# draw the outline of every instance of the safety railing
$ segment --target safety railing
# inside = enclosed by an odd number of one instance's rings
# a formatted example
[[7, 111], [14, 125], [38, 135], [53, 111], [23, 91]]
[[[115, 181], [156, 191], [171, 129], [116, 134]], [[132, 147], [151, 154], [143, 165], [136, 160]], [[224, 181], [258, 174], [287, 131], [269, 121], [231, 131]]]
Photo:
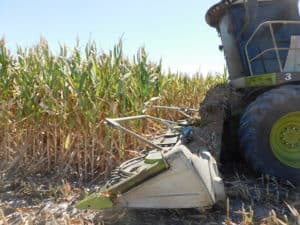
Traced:
[[[252, 63], [260, 58], [267, 53], [271, 52], [275, 52], [276, 58], [280, 72], [283, 72], [284, 68], [280, 56], [280, 51], [299, 50], [300, 50], [300, 48], [290, 48], [278, 47], [276, 37], [273, 26], [276, 25], [280, 25], [284, 26], [289, 25], [300, 25], [300, 22], [300, 21], [275, 20], [277, 21], [267, 21], [260, 24], [253, 33], [250, 37], [246, 43], [245, 48], [245, 52], [248, 65], [250, 73], [250, 75], [253, 75], [253, 72]], [[271, 38], [271, 42], [273, 46], [274, 47], [270, 48], [265, 49], [258, 54], [252, 57], [249, 56], [249, 46], [257, 34], [264, 28], [266, 28], [269, 30]], [[299, 30], [298, 33], [299, 35]]]

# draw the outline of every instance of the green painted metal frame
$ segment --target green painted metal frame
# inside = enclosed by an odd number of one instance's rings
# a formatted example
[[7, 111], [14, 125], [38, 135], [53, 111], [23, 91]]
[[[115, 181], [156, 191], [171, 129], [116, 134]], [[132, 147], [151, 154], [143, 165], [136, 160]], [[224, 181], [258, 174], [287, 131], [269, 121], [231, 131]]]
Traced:
[[116, 200], [118, 196], [128, 191], [132, 188], [138, 185], [152, 177], [168, 169], [169, 167], [168, 163], [167, 163], [162, 154], [159, 151], [160, 155], [156, 155], [155, 157], [151, 157], [145, 158], [143, 167], [141, 168], [139, 172], [110, 187], [102, 190], [98, 193], [94, 193], [88, 196], [76, 204], [76, 208], [81, 209], [101, 210], [114, 207]]
[[269, 87], [274, 86], [291, 83], [296, 82], [300, 82], [300, 72], [283, 72], [281, 73], [273, 73], [257, 75], [253, 76], [249, 76], [232, 80], [231, 79], [230, 83], [233, 87], [240, 88], [262, 87]]

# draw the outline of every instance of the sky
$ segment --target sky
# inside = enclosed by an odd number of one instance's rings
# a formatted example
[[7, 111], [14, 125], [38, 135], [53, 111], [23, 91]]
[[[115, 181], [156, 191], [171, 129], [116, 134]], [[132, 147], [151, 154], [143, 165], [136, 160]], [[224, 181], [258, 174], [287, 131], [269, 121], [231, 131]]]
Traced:
[[219, 51], [218, 47], [221, 43], [216, 30], [208, 26], [205, 21], [205, 14], [208, 8], [219, 1], [216, 0], [136, 0], [26, 0], [0, 0], [0, 35], [5, 37], [7, 45], [14, 53], [16, 46], [29, 47], [39, 42], [41, 36], [47, 39], [52, 50], [58, 49], [60, 43], [72, 47], [76, 44], [77, 37], [83, 45], [90, 40], [95, 41], [101, 50], [108, 51], [122, 38], [125, 54], [130, 57], [137, 52], [138, 48], [145, 47], [150, 59], [157, 62], [161, 59], [165, 70], [169, 68], [174, 72], [178, 71], [190, 74], [200, 72], [204, 75], [208, 73], [222, 72], [225, 64], [223, 53]]

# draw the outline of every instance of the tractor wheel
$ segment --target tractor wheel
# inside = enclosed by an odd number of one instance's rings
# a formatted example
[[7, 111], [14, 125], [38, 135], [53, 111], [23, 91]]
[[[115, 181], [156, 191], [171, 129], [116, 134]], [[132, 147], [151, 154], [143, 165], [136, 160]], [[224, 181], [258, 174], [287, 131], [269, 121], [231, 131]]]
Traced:
[[240, 121], [239, 136], [240, 146], [245, 158], [252, 167], [256, 171], [283, 179], [288, 180], [296, 185], [300, 185], [300, 85], [286, 85], [266, 92], [261, 95], [247, 107], [245, 112]]

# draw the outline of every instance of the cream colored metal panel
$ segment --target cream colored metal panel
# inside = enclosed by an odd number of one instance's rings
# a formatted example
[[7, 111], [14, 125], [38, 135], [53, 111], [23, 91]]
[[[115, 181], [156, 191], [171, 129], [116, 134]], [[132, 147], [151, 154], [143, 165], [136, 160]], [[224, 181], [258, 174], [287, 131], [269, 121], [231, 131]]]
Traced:
[[[168, 170], [148, 180], [125, 193], [120, 197], [119, 205], [131, 208], [205, 208], [210, 207], [218, 200], [223, 200], [221, 196], [225, 196], [223, 182], [218, 176], [212, 163], [216, 161], [208, 154], [205, 154], [198, 157], [190, 152], [185, 146], [180, 145], [164, 155], [170, 167]], [[216, 190], [222, 193], [215, 193]], [[223, 188], [217, 187], [216, 186], [222, 186]]]

